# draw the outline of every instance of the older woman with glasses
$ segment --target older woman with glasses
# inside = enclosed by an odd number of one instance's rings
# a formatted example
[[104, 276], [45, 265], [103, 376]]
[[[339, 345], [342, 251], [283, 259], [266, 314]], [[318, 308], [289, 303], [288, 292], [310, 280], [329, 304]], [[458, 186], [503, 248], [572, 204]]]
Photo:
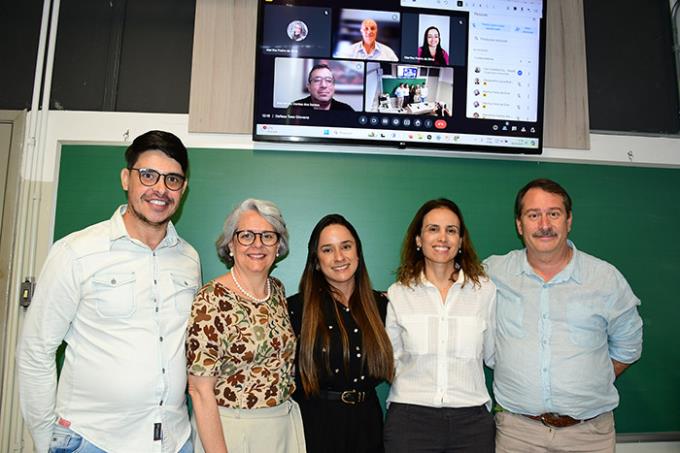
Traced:
[[288, 253], [288, 234], [285, 223], [277, 206], [268, 201], [246, 199], [226, 219], [222, 233], [216, 244], [219, 255], [231, 269], [203, 286], [195, 297], [187, 337], [187, 351], [189, 378], [189, 392], [192, 399], [195, 423], [200, 439], [196, 441], [197, 452], [241, 452], [272, 452], [291, 453], [306, 452], [299, 408], [290, 397], [295, 387], [293, 373], [296, 341], [288, 314], [283, 284], [268, 275], [275, 261]]

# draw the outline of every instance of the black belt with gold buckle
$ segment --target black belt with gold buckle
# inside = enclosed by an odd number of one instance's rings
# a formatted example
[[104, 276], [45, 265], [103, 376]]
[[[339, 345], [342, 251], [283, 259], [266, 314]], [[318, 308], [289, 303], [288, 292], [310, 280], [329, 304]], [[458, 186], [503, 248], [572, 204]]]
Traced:
[[319, 392], [319, 397], [324, 399], [340, 401], [345, 404], [351, 405], [355, 405], [367, 401], [371, 396], [370, 392], [366, 392], [354, 390], [349, 390], [340, 392], [338, 391], [327, 391], [323, 390]]

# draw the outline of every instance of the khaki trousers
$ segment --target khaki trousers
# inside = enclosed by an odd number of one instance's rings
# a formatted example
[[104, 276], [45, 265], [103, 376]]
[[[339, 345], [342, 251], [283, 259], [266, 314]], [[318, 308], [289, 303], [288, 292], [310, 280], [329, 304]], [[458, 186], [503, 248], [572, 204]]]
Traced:
[[[233, 409], [218, 407], [223, 431], [229, 453], [305, 453], [306, 451], [303, 427], [299, 406], [294, 400], [290, 399], [280, 405], [270, 408], [250, 409]], [[194, 416], [192, 422], [196, 436], [194, 443], [196, 453], [204, 453], [204, 448], [197, 434]]]
[[546, 426], [540, 421], [533, 420], [521, 415], [507, 412], [498, 412], [495, 417], [496, 421], [496, 453], [565, 453], [569, 452], [590, 453], [614, 453], [616, 444], [613, 412], [606, 412], [595, 418], [579, 424], [564, 428], [554, 428]]

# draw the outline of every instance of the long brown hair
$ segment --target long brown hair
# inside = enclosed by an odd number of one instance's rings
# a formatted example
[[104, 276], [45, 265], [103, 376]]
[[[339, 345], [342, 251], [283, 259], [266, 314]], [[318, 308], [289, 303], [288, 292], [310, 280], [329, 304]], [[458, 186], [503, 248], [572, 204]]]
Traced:
[[431, 56], [427, 39], [427, 35], [430, 30], [436, 30], [439, 37], [438, 39], [439, 41], [436, 47], [435, 56], [434, 54], [433, 60], [435, 64], [444, 65], [448, 64], [445, 60], [443, 50], [441, 46], [441, 34], [438, 28], [434, 26], [429, 26], [425, 31], [423, 36], [423, 40], [421, 48], [421, 57], [429, 57]]
[[460, 252], [454, 259], [455, 264], [464, 271], [464, 286], [469, 280], [475, 285], [480, 285], [480, 277], [487, 276], [475, 250], [469, 232], [466, 227], [461, 210], [453, 201], [443, 198], [426, 201], [416, 213], [408, 228], [402, 245], [400, 266], [397, 270], [397, 280], [404, 285], [409, 286], [420, 283], [420, 278], [425, 266], [424, 256], [416, 245], [416, 237], [421, 235], [424, 217], [432, 210], [442, 208], [452, 211], [460, 219], [460, 233], [461, 241]]
[[[319, 268], [318, 251], [320, 235], [325, 227], [337, 224], [347, 228], [355, 240], [359, 263], [354, 275], [355, 283], [354, 290], [348, 301], [351, 313], [361, 332], [363, 345], [362, 366], [366, 365], [367, 371], [370, 376], [380, 379], [391, 380], [394, 372], [392, 348], [376, 305], [362, 250], [361, 242], [355, 229], [345, 218], [338, 214], [331, 214], [322, 218], [313, 229], [308, 244], [308, 253], [304, 271], [301, 278], [299, 289], [303, 297], [303, 312], [298, 361], [301, 381], [306, 395], [318, 394], [319, 388], [319, 365], [323, 366], [330, 375], [330, 352], [328, 324], [323, 311], [323, 302], [325, 297], [337, 298], [341, 296], [338, 290], [331, 286]], [[341, 335], [345, 368], [349, 369], [349, 341], [347, 332], [343, 324], [336, 304], [332, 304], [335, 309], [335, 315]], [[321, 347], [323, 364], [316, 363], [315, 350], [317, 344]]]

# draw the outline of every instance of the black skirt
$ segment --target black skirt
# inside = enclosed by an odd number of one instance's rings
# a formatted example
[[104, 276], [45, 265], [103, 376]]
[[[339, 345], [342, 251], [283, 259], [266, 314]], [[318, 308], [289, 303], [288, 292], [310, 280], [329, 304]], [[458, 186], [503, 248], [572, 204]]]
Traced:
[[300, 406], [303, 421], [307, 453], [383, 453], [383, 413], [379, 402], [373, 391], [373, 396], [364, 402], [353, 405], [346, 404], [340, 401], [320, 398], [302, 399], [297, 400]]

